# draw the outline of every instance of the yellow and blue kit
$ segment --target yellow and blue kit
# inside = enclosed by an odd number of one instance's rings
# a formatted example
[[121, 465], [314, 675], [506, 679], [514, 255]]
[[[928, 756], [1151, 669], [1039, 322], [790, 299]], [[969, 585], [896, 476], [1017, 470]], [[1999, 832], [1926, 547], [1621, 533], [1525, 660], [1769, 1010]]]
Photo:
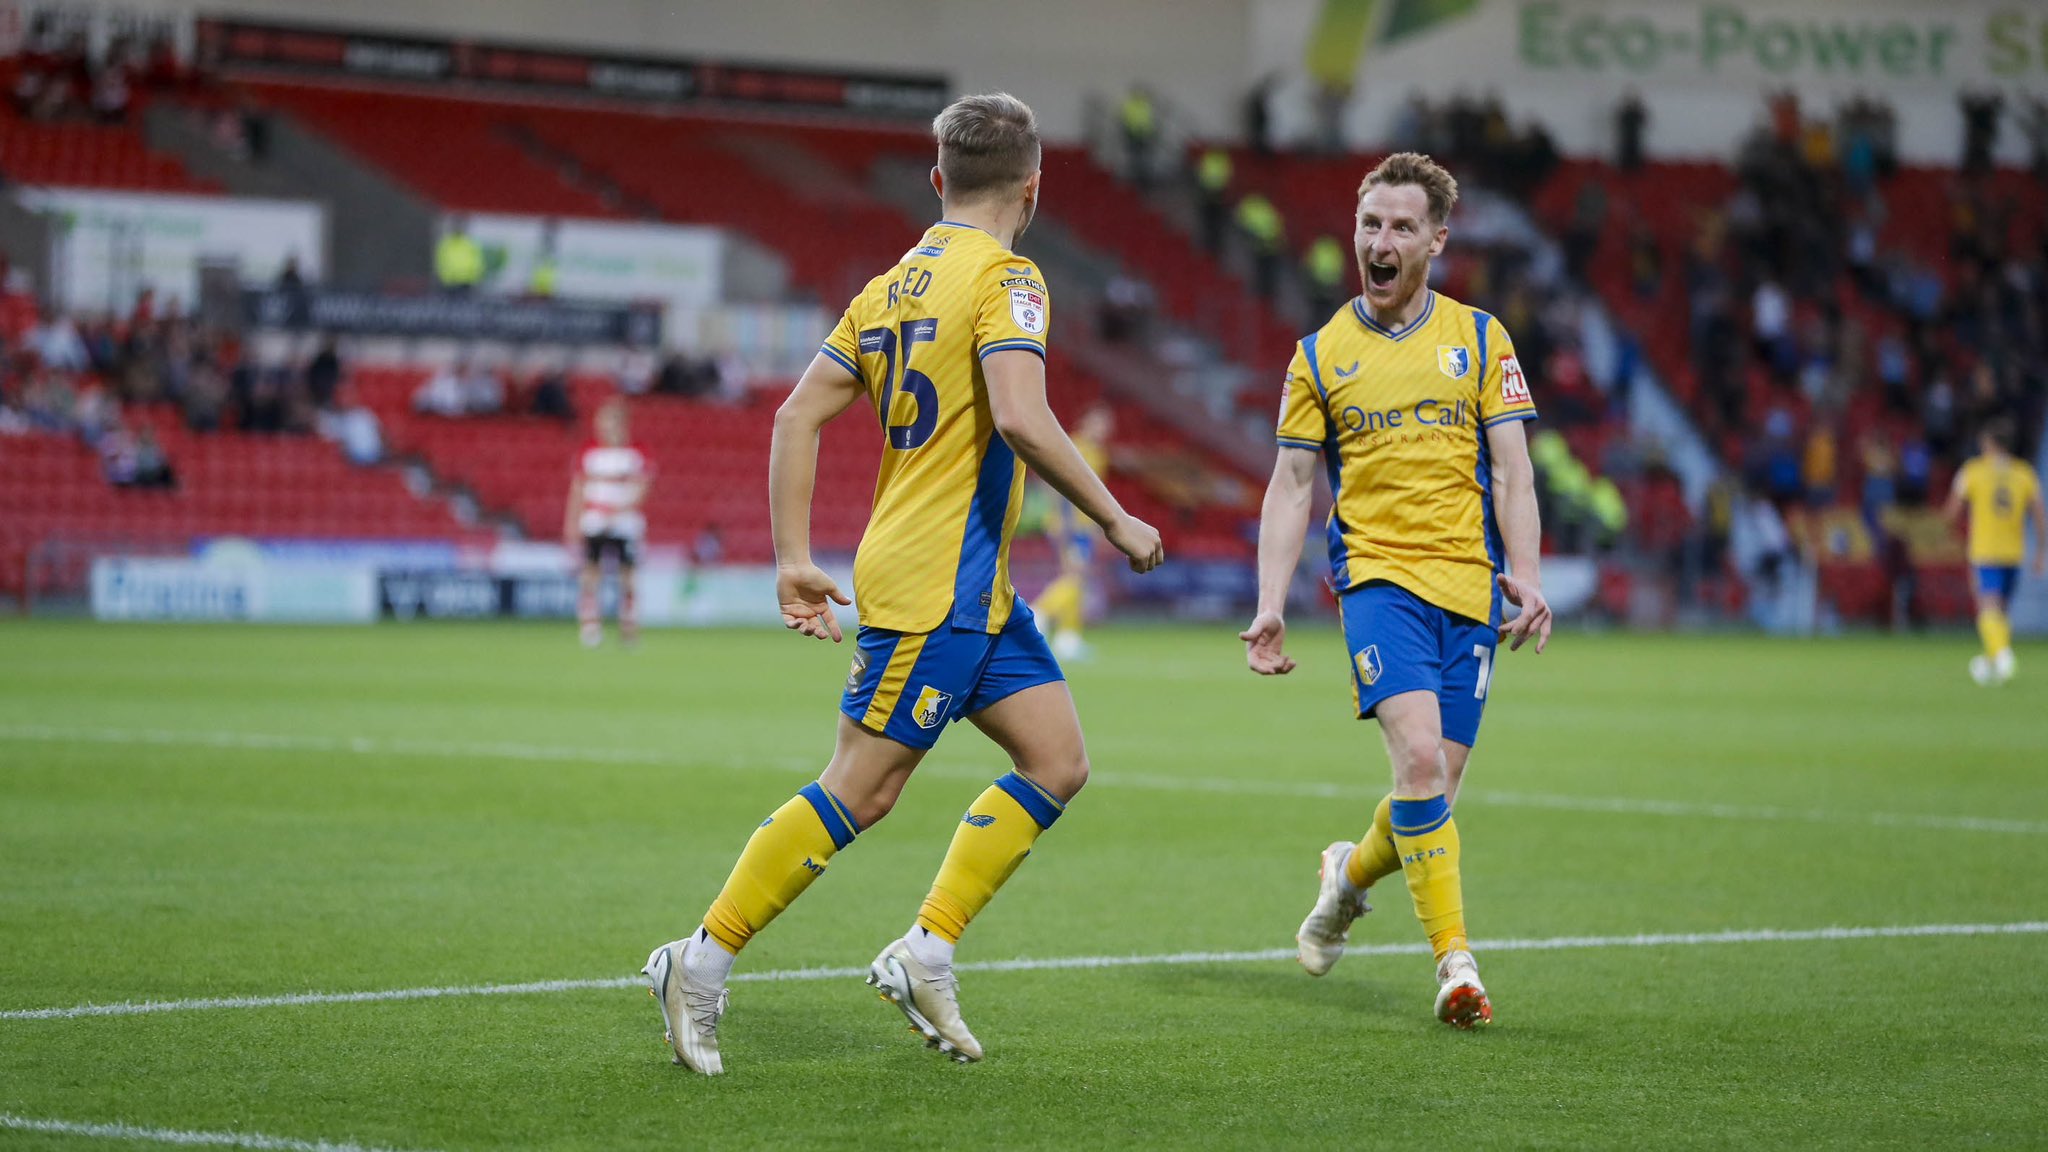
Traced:
[[871, 730], [913, 747], [930, 748], [946, 723], [1024, 689], [1063, 678], [1028, 608], [1016, 598], [1010, 579], [1010, 547], [1024, 499], [1024, 467], [996, 430], [981, 364], [988, 355], [1012, 349], [1045, 356], [1050, 300], [1040, 271], [978, 228], [941, 220], [887, 273], [873, 279], [851, 303], [821, 351], [864, 383], [886, 436], [871, 518], [855, 560], [854, 585], [861, 622], [858, 650], [841, 705], [844, 714]]
[[1469, 745], [1477, 738], [1503, 609], [1494, 578], [1503, 565], [1501, 536], [1494, 520], [1487, 428], [1537, 415], [1526, 377], [1504, 327], [1485, 313], [1431, 291], [1420, 316], [1399, 331], [1382, 327], [1356, 299], [1298, 344], [1287, 373], [1277, 435], [1280, 445], [1320, 452], [1335, 499], [1326, 525], [1332, 584], [1339, 597], [1359, 716], [1370, 717], [1378, 702], [1401, 692], [1426, 690], [1438, 695], [1445, 738]]
[[1968, 554], [1980, 591], [2009, 603], [2016, 589], [2021, 565], [2025, 557], [2025, 527], [2028, 510], [2041, 493], [2039, 480], [2030, 464], [2012, 457], [2000, 462], [1981, 456], [1964, 463], [1956, 479], [1969, 509]]

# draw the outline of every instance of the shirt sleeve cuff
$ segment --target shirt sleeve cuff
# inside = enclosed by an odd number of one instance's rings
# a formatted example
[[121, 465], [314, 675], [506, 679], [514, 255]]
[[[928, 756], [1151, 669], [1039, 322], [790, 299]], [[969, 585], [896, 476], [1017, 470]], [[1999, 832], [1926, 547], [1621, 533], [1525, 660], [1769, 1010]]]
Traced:
[[978, 359], [984, 359], [996, 352], [1012, 350], [1020, 350], [1029, 351], [1043, 358], [1046, 356], [1046, 348], [1038, 342], [1022, 338], [1012, 338], [990, 342], [979, 347], [977, 354]]
[[826, 345], [820, 348], [821, 353], [837, 363], [858, 379], [863, 376], [858, 365], [844, 354], [830, 345]]
[[1323, 446], [1320, 442], [1313, 441], [1281, 435], [1276, 437], [1276, 442], [1282, 446], [1301, 448], [1311, 450], [1320, 450]]
[[1537, 418], [1538, 414], [1533, 408], [1501, 414], [1483, 422], [1483, 427], [1490, 427], [1509, 422], [1533, 420]]

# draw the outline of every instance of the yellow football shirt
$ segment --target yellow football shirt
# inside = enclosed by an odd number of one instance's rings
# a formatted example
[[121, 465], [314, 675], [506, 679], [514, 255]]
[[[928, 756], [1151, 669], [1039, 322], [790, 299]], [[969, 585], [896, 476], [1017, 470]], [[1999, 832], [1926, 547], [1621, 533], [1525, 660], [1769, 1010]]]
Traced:
[[2028, 509], [2041, 492], [2038, 478], [2030, 464], [2015, 458], [2000, 464], [1979, 455], [1964, 464], [1958, 476], [1969, 511], [1968, 559], [1972, 565], [1999, 566], [2018, 566], [2025, 558], [2025, 525]]
[[857, 552], [853, 582], [862, 625], [904, 632], [927, 632], [947, 623], [962, 629], [999, 633], [1011, 615], [1010, 546], [1022, 506], [1024, 466], [997, 433], [981, 361], [997, 351], [1022, 350], [1044, 356], [1050, 300], [1040, 271], [976, 227], [943, 221], [931, 227], [894, 268], [871, 281], [851, 303], [821, 351], [864, 382], [886, 437], [870, 522]]
[[1448, 611], [1481, 622], [1499, 621], [1494, 575], [1502, 565], [1502, 546], [1491, 503], [1491, 465], [1484, 429], [1509, 421], [1534, 419], [1536, 409], [1508, 333], [1488, 314], [1431, 291], [1421, 315], [1397, 332], [1376, 324], [1356, 298], [1318, 331], [1299, 342], [1287, 373], [1278, 428], [1279, 444], [1321, 452], [1335, 498], [1326, 527], [1334, 587], [1344, 591], [1374, 580], [1389, 581]]

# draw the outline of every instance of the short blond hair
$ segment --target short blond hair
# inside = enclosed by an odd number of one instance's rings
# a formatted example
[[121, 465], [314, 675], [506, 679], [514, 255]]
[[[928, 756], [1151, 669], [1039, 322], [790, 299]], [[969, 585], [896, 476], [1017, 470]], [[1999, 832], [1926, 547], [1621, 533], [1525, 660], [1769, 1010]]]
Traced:
[[1426, 193], [1431, 221], [1439, 226], [1446, 222], [1458, 199], [1458, 183], [1449, 172], [1427, 155], [1414, 152], [1399, 152], [1386, 157], [1366, 175], [1358, 190], [1360, 200], [1375, 185], [1399, 186], [1410, 185], [1421, 187]]
[[1042, 148], [1032, 108], [1006, 92], [962, 96], [949, 105], [933, 120], [933, 132], [938, 148], [938, 165], [949, 197], [963, 200], [1022, 185], [1039, 166]]

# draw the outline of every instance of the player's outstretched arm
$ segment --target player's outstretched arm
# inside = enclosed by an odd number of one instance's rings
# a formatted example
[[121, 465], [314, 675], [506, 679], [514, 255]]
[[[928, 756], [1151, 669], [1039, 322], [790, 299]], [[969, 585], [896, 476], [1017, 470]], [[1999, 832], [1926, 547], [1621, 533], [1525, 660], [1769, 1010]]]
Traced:
[[1507, 600], [1522, 609], [1516, 617], [1501, 626], [1500, 637], [1514, 651], [1533, 638], [1537, 654], [1545, 649], [1552, 629], [1552, 613], [1541, 589], [1540, 563], [1541, 529], [1531, 460], [1523, 421], [1502, 422], [1485, 430], [1494, 466], [1494, 512], [1503, 534], [1509, 571], [1497, 575], [1496, 579]]
[[2031, 513], [2035, 531], [2036, 546], [2033, 561], [2032, 570], [2035, 577], [2048, 576], [2048, 505], [2044, 505], [2044, 497], [2037, 484], [2036, 490], [2031, 502]]
[[565, 545], [572, 553], [576, 551], [579, 535], [579, 526], [583, 509], [583, 478], [580, 471], [571, 475], [565, 507], [565, 515], [562, 536]]
[[814, 359], [775, 416], [770, 451], [770, 515], [777, 566], [777, 596], [785, 627], [811, 637], [839, 642], [843, 636], [831, 608], [832, 603], [851, 603], [830, 577], [813, 563], [810, 551], [809, 521], [816, 477], [819, 434], [824, 425], [847, 409], [863, 394], [862, 382], [836, 361], [820, 353]]
[[1257, 554], [1258, 580], [1258, 603], [1255, 618], [1239, 638], [1247, 643], [1247, 665], [1260, 675], [1281, 675], [1292, 671], [1296, 663], [1284, 653], [1284, 611], [1289, 587], [1298, 564], [1311, 513], [1316, 452], [1282, 444], [1262, 505]]
[[1953, 478], [1949, 494], [1943, 506], [1942, 515], [1945, 521], [1954, 522], [1963, 511], [1966, 499], [1966, 479], [1964, 469], [1958, 468]]
[[1085, 460], [1052, 413], [1047, 400], [1044, 361], [1036, 354], [1022, 349], [992, 352], [982, 363], [997, 431], [1024, 462], [1070, 503], [1101, 526], [1108, 541], [1127, 556], [1134, 572], [1145, 573], [1163, 562], [1163, 545], [1156, 529], [1127, 513]]

